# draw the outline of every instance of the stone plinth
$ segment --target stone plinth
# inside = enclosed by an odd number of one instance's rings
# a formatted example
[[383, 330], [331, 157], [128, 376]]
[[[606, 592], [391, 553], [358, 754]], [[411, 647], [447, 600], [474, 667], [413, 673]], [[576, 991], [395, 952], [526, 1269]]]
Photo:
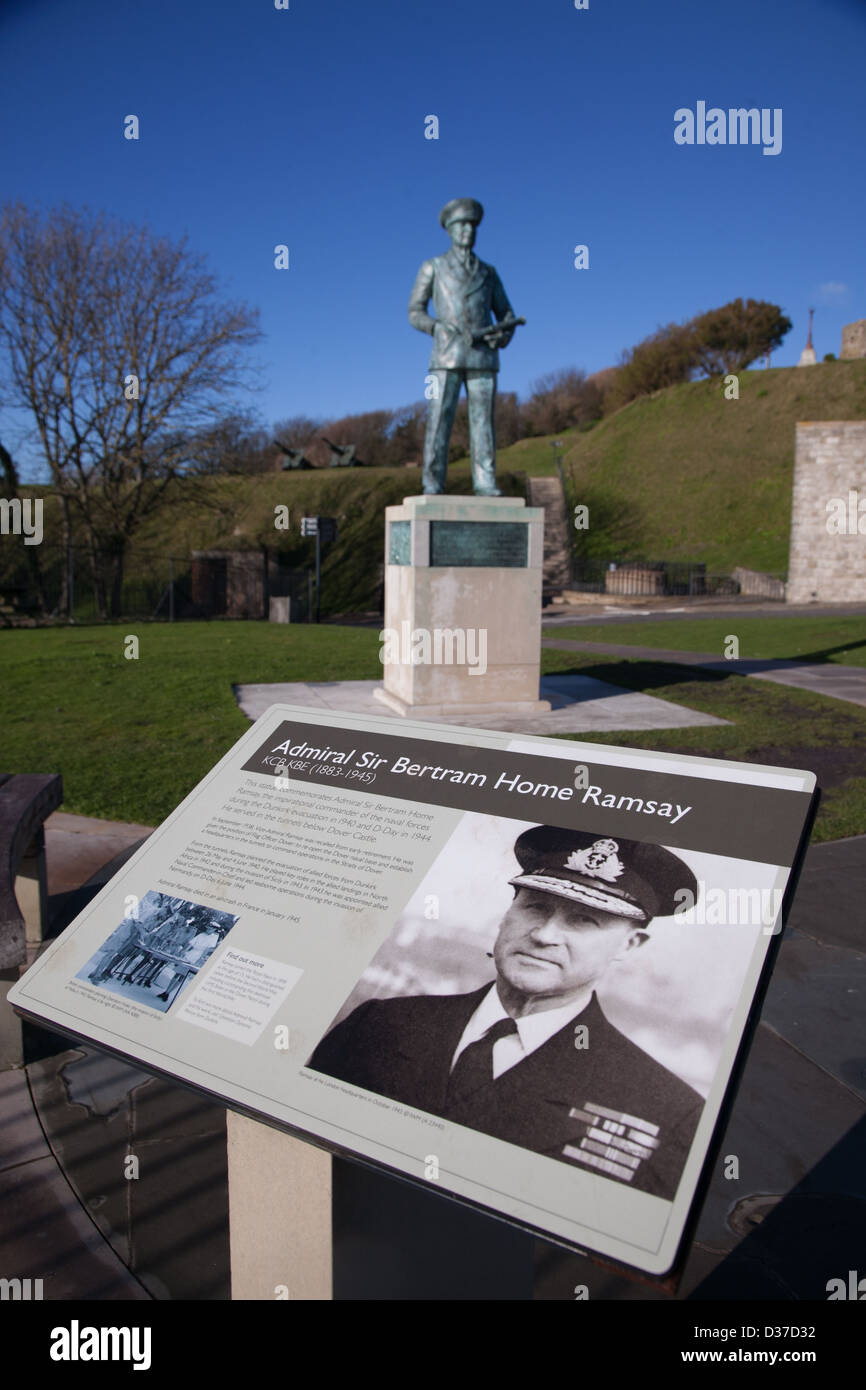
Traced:
[[785, 596], [789, 603], [830, 602], [854, 602], [866, 600], [866, 421], [829, 421], [797, 423], [788, 582]]
[[532, 714], [550, 710], [550, 702], [539, 699], [543, 533], [543, 509], [527, 507], [522, 499], [438, 495], [407, 497], [401, 506], [386, 507], [385, 614], [382, 650], [384, 682], [374, 694], [398, 714], [419, 718], [453, 714]]

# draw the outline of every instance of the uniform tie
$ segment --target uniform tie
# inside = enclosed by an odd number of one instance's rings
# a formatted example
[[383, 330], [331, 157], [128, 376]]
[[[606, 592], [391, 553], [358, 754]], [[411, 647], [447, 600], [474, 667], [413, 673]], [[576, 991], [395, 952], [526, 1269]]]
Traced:
[[447, 1094], [448, 1104], [458, 1103], [493, 1080], [493, 1049], [497, 1041], [518, 1031], [514, 1020], [509, 1017], [497, 1021], [480, 1039], [466, 1047], [461, 1053], [450, 1075]]

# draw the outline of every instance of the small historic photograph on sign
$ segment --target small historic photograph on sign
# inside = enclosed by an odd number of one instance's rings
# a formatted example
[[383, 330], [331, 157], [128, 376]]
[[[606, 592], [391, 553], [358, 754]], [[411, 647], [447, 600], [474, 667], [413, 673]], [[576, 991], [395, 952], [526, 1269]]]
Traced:
[[139, 900], [133, 901], [127, 915], [78, 973], [76, 978], [166, 1013], [237, 922], [238, 916], [156, 891], [149, 891]]
[[756, 939], [772, 929], [780, 904], [773, 867], [596, 832], [517, 822], [471, 813], [465, 816], [311, 1056], [308, 1066], [318, 1072], [666, 1200], [673, 1200], [725, 1042]]

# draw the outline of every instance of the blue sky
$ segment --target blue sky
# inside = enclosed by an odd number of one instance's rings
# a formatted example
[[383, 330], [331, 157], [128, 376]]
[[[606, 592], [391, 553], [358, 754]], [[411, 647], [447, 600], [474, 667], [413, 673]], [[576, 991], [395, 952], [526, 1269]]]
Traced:
[[[187, 232], [230, 294], [260, 308], [265, 338], [256, 352], [262, 389], [254, 403], [266, 421], [297, 413], [331, 416], [421, 399], [430, 341], [409, 328], [405, 306], [420, 260], [447, 249], [437, 212], [450, 197], [472, 194], [486, 206], [476, 250], [498, 268], [515, 309], [529, 320], [502, 357], [500, 388], [525, 393], [532, 379], [556, 367], [603, 368], [655, 327], [744, 295], [779, 302], [795, 325], [773, 365], [794, 365], [805, 340], [808, 306], [816, 306], [815, 349], [838, 353], [842, 323], [866, 316], [863, 242], [866, 6], [861, 0], [593, 1], [579, 12], [571, 0], [294, 0], [285, 12], [268, 0], [144, 0], [125, 6], [113, 0], [8, 0], [0, 12], [5, 81], [0, 130], [4, 198], [91, 206], [175, 237]], [[673, 137], [675, 109], [706, 104], [783, 109], [783, 151], [767, 157], [758, 146], [676, 146]], [[123, 139], [123, 117], [140, 116], [140, 141]], [[290, 270], [273, 269], [275, 244], [290, 246]], [[590, 269], [573, 269], [573, 246], [589, 245]], [[439, 140], [424, 139], [424, 117], [439, 116]]]

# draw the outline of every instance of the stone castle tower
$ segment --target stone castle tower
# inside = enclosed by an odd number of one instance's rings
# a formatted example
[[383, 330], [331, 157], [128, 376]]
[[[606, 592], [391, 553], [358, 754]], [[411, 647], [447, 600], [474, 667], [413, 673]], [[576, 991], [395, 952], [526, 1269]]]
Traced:
[[866, 421], [826, 421], [797, 423], [788, 581], [785, 596], [788, 603], [835, 603], [866, 601]]
[[854, 359], [866, 357], [866, 318], [844, 326], [842, 330], [842, 337], [840, 359]]

